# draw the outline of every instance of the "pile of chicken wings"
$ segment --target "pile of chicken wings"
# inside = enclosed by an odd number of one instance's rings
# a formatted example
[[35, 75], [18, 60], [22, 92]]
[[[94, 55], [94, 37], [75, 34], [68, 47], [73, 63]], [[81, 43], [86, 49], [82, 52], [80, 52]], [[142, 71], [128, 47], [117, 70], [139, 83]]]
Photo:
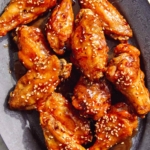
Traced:
[[[11, 0], [0, 17], [0, 36], [4, 36], [10, 31], [15, 32], [14, 39], [18, 47], [18, 56], [21, 63], [26, 67], [27, 71], [17, 82], [14, 90], [10, 92], [10, 97], [8, 102], [11, 109], [28, 110], [36, 109], [40, 115], [40, 124], [45, 138], [45, 142], [48, 150], [107, 150], [116, 144], [121, 142], [133, 134], [134, 130], [138, 127], [138, 117], [143, 118], [150, 110], [150, 103], [149, 92], [144, 83], [144, 74], [140, 67], [140, 50], [127, 42], [133, 35], [132, 30], [126, 20], [114, 6], [107, 0], [79, 0], [80, 9], [77, 15], [74, 14], [72, 0]], [[62, 93], [57, 91], [58, 86], [64, 81], [69, 79], [72, 73], [73, 65], [80, 71], [80, 77], [73, 89], [71, 96], [71, 101], [66, 98]], [[47, 12], [47, 21], [44, 25], [45, 31], [29, 23]], [[110, 49], [106, 40], [106, 36], [110, 36], [113, 40], [117, 40], [119, 44], [113, 49], [114, 56], [109, 60], [109, 54]], [[124, 98], [114, 105], [112, 95], [113, 89], [121, 93]], [[64, 56], [69, 52], [69, 60]], [[94, 127], [91, 128], [91, 122]]]

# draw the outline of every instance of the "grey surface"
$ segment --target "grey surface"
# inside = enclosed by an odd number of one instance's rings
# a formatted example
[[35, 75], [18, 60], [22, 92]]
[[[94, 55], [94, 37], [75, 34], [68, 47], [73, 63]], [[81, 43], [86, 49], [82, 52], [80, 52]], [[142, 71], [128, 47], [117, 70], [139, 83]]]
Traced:
[[[17, 111], [10, 111], [7, 106], [8, 97], [9, 91], [13, 88], [15, 84], [15, 80], [10, 72], [10, 69], [14, 59], [14, 56], [11, 50], [11, 45], [5, 46], [8, 44], [10, 44], [7, 36], [0, 38], [0, 52], [1, 50], [0, 57], [0, 133], [7, 146], [9, 150], [40, 150], [40, 149], [44, 150], [46, 148], [40, 148], [39, 145], [44, 144], [42, 135], [39, 126], [38, 118], [36, 112], [24, 113]], [[147, 0], [111, 0], [127, 19], [131, 26], [133, 30], [134, 34], [134, 38], [130, 42], [136, 46], [141, 50], [141, 60], [142, 68], [145, 72], [146, 76], [145, 80], [148, 88], [150, 89], [150, 14], [150, 7]], [[139, 128], [139, 132], [133, 140], [133, 145], [132, 150], [150, 150], [150, 115], [149, 115], [140, 122]], [[8, 0], [0, 0], [0, 10], [1, 12], [8, 2]]]
[[8, 150], [8, 149], [5, 144], [1, 136], [0, 137], [0, 150]]

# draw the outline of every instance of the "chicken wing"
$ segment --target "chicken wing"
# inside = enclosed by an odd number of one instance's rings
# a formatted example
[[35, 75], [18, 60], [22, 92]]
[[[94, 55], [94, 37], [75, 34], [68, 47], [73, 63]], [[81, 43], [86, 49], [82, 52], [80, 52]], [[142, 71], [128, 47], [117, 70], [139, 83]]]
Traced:
[[[24, 26], [22, 26], [18, 28], [17, 29], [15, 38], [14, 38], [18, 46], [19, 50], [18, 55], [20, 60], [27, 69], [31, 69], [35, 64], [35, 62], [37, 63], [39, 59], [41, 61], [46, 59], [51, 55], [52, 55], [51, 51], [49, 51], [49, 48], [46, 42], [46, 40], [42, 33], [42, 31], [38, 28], [37, 27], [22, 25]], [[61, 68], [60, 72], [60, 76], [65, 79], [69, 77], [70, 76], [71, 68], [72, 64], [71, 63], [67, 63], [65, 59], [60, 59]]]
[[85, 116], [93, 118], [95, 120], [97, 120], [103, 116], [105, 116], [104, 115], [110, 107], [110, 102], [111, 98], [110, 89], [108, 84], [105, 79], [101, 79], [100, 81], [96, 82], [92, 82], [85, 78], [86, 77], [81, 77], [79, 81], [76, 86], [75, 86], [73, 95], [72, 99], [72, 103], [75, 108], [80, 110], [82, 115]]
[[42, 33], [42, 31], [38, 28], [37, 27], [22, 25], [24, 26], [20, 26], [22, 27], [17, 28], [16, 33], [15, 40], [19, 49], [18, 56], [20, 60], [27, 69], [31, 69], [35, 63], [38, 59], [44, 60], [48, 58], [50, 55], [51, 54], [49, 50], [48, 46], [46, 42], [46, 40]]
[[5, 9], [3, 13], [0, 18], [0, 36], [3, 36], [7, 34], [7, 32], [13, 29], [22, 24], [26, 24], [34, 20], [40, 15], [46, 11], [51, 8], [56, 4], [56, 0], [11, 0], [7, 7]]
[[34, 27], [30, 27], [25, 26], [18, 28], [17, 39], [16, 37], [19, 49], [20, 47], [19, 56], [25, 66], [29, 69], [27, 73], [22, 77], [18, 81], [14, 90], [10, 95], [9, 104], [11, 108], [20, 109], [32, 109], [36, 107], [36, 102], [41, 99], [43, 99], [51, 94], [55, 89], [59, 83], [62, 78], [68, 78], [70, 74], [71, 70], [71, 64], [66, 62], [63, 58], [59, 60], [56, 55], [50, 55], [48, 49], [45, 44], [42, 33], [39, 28]]
[[106, 69], [106, 67], [108, 56], [107, 51], [108, 53], [108, 47], [105, 40], [104, 33], [103, 34], [101, 23], [98, 17], [89, 9], [81, 9], [75, 21], [76, 24], [75, 29], [73, 33], [71, 38], [72, 54], [73, 54], [72, 59], [74, 64], [80, 68], [84, 75], [88, 77], [91, 80], [97, 80], [101, 77], [102, 77]]
[[131, 112], [129, 107], [124, 103], [119, 103], [117, 104], [111, 107], [111, 108], [108, 112], [107, 114], [106, 114], [96, 122], [95, 127], [96, 141], [94, 144], [89, 150], [107, 150], [114, 145], [122, 141], [133, 134], [133, 131], [137, 128], [138, 124], [138, 120], [136, 115]]
[[72, 4], [72, 0], [62, 0], [60, 4], [54, 9], [49, 19], [47, 24], [46, 25], [46, 32], [48, 41], [52, 49], [58, 54], [63, 54], [65, 51], [66, 46], [69, 39], [73, 30], [74, 15], [73, 13]]
[[107, 79], [111, 81], [116, 87], [116, 88], [126, 96], [131, 104], [135, 107], [134, 108], [138, 114], [142, 116], [146, 114], [150, 111], [150, 103], [149, 92], [147, 88], [145, 87], [144, 78], [144, 73], [141, 71], [140, 66], [140, 58], [139, 60], [140, 51], [136, 48], [133, 46], [129, 44], [119, 44], [115, 49], [115, 55], [116, 55], [110, 62], [107, 69], [106, 74]]
[[14, 109], [34, 109], [35, 107], [36, 101], [43, 99], [53, 92], [59, 83], [60, 82], [59, 75], [61, 69], [61, 65], [59, 60], [56, 56], [52, 55], [54, 56], [50, 56], [47, 58], [48, 59], [35, 61], [36, 64], [22, 77], [19, 79], [17, 83], [13, 92], [11, 92], [9, 102], [10, 107]]
[[92, 137], [90, 127], [90, 123], [89, 121], [85, 119], [80, 117], [77, 111], [73, 107], [61, 94], [57, 93], [54, 93], [50, 96], [49, 96], [47, 100], [43, 102], [41, 101], [40, 100], [37, 106], [40, 113], [40, 122], [44, 133], [47, 146], [49, 150], [63, 149], [66, 150], [85, 150], [85, 149], [82, 145], [92, 140]]
[[131, 29], [129, 25], [122, 15], [119, 12], [108, 0], [82, 0], [78, 1], [80, 2], [82, 8], [88, 8], [95, 12], [99, 17], [100, 19], [105, 32], [105, 33], [109, 35], [115, 39], [124, 40], [128, 40], [132, 35], [133, 34]]

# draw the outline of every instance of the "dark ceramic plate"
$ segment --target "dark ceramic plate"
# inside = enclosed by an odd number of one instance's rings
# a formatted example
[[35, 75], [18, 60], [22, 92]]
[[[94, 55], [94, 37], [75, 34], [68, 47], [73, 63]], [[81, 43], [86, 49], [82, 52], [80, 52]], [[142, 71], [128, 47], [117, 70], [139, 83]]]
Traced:
[[[0, 133], [7, 146], [9, 150], [44, 150], [46, 149], [41, 129], [39, 125], [38, 115], [36, 111], [26, 112], [14, 111], [10, 111], [7, 106], [8, 97], [9, 93], [14, 86], [16, 82], [15, 74], [14, 69], [14, 63], [16, 60], [16, 53], [14, 50], [15, 48], [10, 39], [8, 35], [4, 37], [0, 38]], [[146, 85], [150, 90], [150, 6], [147, 0], [110, 0], [115, 5], [128, 21], [134, 32], [134, 38], [130, 39], [130, 43], [134, 45], [141, 50], [141, 67], [145, 74], [145, 79]], [[132, 146], [128, 149], [135, 150], [150, 150], [150, 113], [144, 119], [140, 119], [140, 121], [137, 134], [132, 139]], [[0, 11], [1, 13], [4, 9], [9, 0], [0, 0]], [[117, 43], [110, 39], [107, 39], [108, 44], [111, 48]], [[77, 6], [74, 10], [78, 10]], [[124, 148], [126, 150], [129, 148]]]

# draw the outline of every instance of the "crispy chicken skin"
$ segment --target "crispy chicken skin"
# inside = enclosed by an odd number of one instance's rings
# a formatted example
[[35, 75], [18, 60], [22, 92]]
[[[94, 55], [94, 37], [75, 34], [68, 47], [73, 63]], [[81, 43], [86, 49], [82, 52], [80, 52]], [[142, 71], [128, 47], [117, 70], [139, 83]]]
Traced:
[[48, 96], [55, 90], [61, 79], [64, 79], [69, 77], [70, 76], [71, 68], [71, 64], [66, 62], [64, 59], [59, 59], [54, 55], [50, 55], [48, 49], [45, 44], [42, 33], [39, 28], [33, 27], [22, 26], [16, 31], [18, 31], [17, 36], [17, 42], [19, 49], [20, 47], [19, 56], [20, 60], [22, 60], [23, 64], [29, 69], [27, 73], [19, 79], [13, 92], [11, 92], [9, 102], [10, 108], [17, 109], [34, 109], [36, 106], [36, 102], [41, 99], [43, 99]]
[[43, 35], [40, 29], [36, 27], [23, 25], [24, 26], [18, 27], [16, 31], [16, 35], [14, 39], [15, 39], [19, 49], [18, 56], [21, 61], [23, 64], [27, 69], [31, 69], [32, 68], [34, 64], [36, 59], [47, 59], [48, 56], [50, 56], [50, 52], [44, 36]]
[[115, 51], [115, 56], [110, 62], [107, 69], [106, 74], [107, 79], [111, 81], [116, 87], [116, 88], [126, 96], [131, 104], [132, 104], [137, 113], [142, 116], [146, 114], [150, 111], [150, 103], [149, 92], [147, 88], [145, 87], [144, 78], [144, 73], [141, 71], [140, 66], [140, 58], [139, 60], [140, 51], [135, 47], [129, 44], [120, 44], [115, 48], [114, 53]]
[[46, 101], [42, 102], [40, 100], [37, 106], [38, 110], [40, 113], [40, 122], [45, 136], [45, 140], [48, 148], [50, 150], [62, 149], [66, 150], [85, 150], [85, 148], [81, 145], [86, 143], [92, 140], [92, 137], [90, 129], [90, 123], [89, 121], [85, 119], [80, 117], [77, 110], [75, 110], [71, 104], [60, 94], [55, 92], [50, 96], [48, 97]]
[[17, 109], [35, 109], [36, 107], [36, 105], [35, 105], [38, 100], [43, 99], [52, 93], [60, 82], [59, 75], [61, 68], [60, 62], [58, 58], [57, 57], [53, 55], [54, 56], [49, 56], [47, 59], [43, 60], [38, 60], [34, 61], [35, 65], [23, 76], [19, 79], [17, 83], [13, 92], [12, 91], [10, 95], [9, 104], [10, 108]]
[[128, 137], [132, 135], [134, 130], [137, 128], [138, 124], [138, 120], [136, 115], [131, 112], [129, 106], [128, 106], [124, 103], [119, 103], [117, 104], [111, 107], [111, 108], [108, 112], [107, 114], [106, 114], [96, 122], [95, 127], [96, 141], [94, 144], [89, 150], [107, 150], [114, 145], [121, 142]]
[[46, 32], [48, 41], [52, 49], [58, 54], [62, 55], [65, 51], [66, 46], [70, 38], [71, 34], [73, 30], [74, 15], [73, 13], [72, 4], [72, 0], [62, 0], [60, 4], [56, 6], [56, 7], [53, 11], [49, 19], [47, 24], [46, 25]]
[[102, 79], [98, 81], [94, 82], [88, 81], [90, 80], [84, 77], [82, 75], [79, 81], [75, 87], [74, 90], [72, 99], [72, 103], [75, 108], [80, 110], [82, 115], [86, 117], [89, 117], [95, 120], [97, 120], [103, 116], [105, 116], [104, 115], [110, 107], [111, 96], [110, 89], [110, 88], [108, 84], [105, 79]]
[[3, 13], [0, 18], [0, 36], [4, 36], [5, 35], [11, 30], [22, 24], [26, 24], [34, 20], [40, 15], [46, 11], [56, 5], [56, 0], [11, 0], [7, 7], [5, 9]]
[[102, 77], [106, 69], [106, 67], [108, 56], [107, 51], [108, 53], [108, 46], [107, 46], [103, 31], [102, 30], [101, 23], [98, 17], [89, 9], [81, 9], [75, 21], [75, 28], [71, 38], [72, 54], [72, 61], [75, 65], [79, 67], [85, 76], [86, 76], [91, 80], [97, 80], [101, 77]]
[[[33, 26], [28, 26], [24, 25], [16, 29], [16, 34], [15, 38], [14, 38], [17, 43], [19, 50], [18, 55], [20, 60], [27, 69], [31, 69], [35, 64], [36, 61], [37, 63], [39, 59], [41, 61], [46, 59], [51, 55], [52, 55], [46, 42], [46, 40], [44, 36], [43, 35], [42, 31], [38, 28]], [[65, 59], [61, 59], [59, 60], [61, 65], [60, 76], [65, 79], [69, 77], [70, 76], [71, 68], [72, 64], [65, 61]]]
[[104, 28], [105, 33], [109, 35], [115, 39], [121, 40], [128, 40], [131, 36], [132, 38], [132, 31], [129, 25], [122, 15], [119, 12], [108, 0], [81, 0], [79, 1], [80, 3], [82, 8], [88, 8], [95, 12], [99, 17], [102, 23], [103, 28]]

